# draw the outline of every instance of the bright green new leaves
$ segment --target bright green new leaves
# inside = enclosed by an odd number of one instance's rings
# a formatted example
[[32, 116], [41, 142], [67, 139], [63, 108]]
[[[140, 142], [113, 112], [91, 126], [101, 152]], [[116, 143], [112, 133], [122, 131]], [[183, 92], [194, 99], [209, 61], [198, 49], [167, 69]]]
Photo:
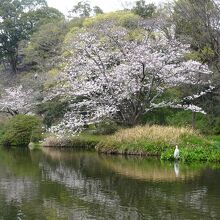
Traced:
[[62, 52], [62, 45], [64, 38], [65, 35], [67, 31], [67, 27], [66, 23], [61, 21], [62, 22], [56, 23], [48, 23], [43, 25], [34, 33], [30, 39], [30, 42], [28, 46], [25, 50], [24, 52], [25, 56], [25, 63], [34, 66], [38, 69], [43, 69], [47, 67], [52, 67], [57, 65], [57, 62]]
[[34, 141], [38, 141], [41, 139], [42, 133], [42, 123], [41, 119], [35, 116], [27, 115], [17, 115], [9, 120], [7, 130], [3, 137], [1, 141], [2, 144], [6, 146], [13, 146], [26, 147], [34, 137]]

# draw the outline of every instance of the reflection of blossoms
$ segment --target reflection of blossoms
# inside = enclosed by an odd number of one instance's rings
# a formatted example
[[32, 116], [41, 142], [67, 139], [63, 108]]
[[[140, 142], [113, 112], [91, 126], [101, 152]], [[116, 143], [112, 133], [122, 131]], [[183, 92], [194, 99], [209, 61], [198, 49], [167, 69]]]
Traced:
[[[135, 125], [143, 114], [153, 109], [167, 106], [188, 109], [199, 112], [203, 112], [201, 108], [191, 105], [187, 106], [180, 103], [185, 99], [178, 101], [174, 94], [168, 95], [171, 88], [177, 88], [183, 85], [201, 85], [207, 88], [210, 85], [206, 78], [211, 74], [207, 66], [193, 60], [185, 61], [184, 55], [188, 50], [188, 46], [182, 44], [174, 39], [171, 41], [158, 32], [153, 35], [142, 29], [137, 39], [132, 37], [131, 30], [122, 27], [118, 27], [112, 25], [103, 27], [96, 27], [82, 30], [76, 33], [69, 47], [73, 54], [68, 61], [68, 65], [66, 69], [62, 74], [63, 84], [52, 93], [47, 99], [51, 99], [57, 95], [61, 95], [67, 97], [70, 102], [70, 108], [63, 121], [55, 130], [60, 130], [65, 127], [71, 130], [77, 130], [78, 127], [97, 122], [108, 117], [124, 124]], [[210, 87], [194, 96], [184, 97], [188, 100], [193, 100], [211, 91]]]
[[36, 187], [32, 180], [27, 178], [14, 178], [9, 179], [1, 178], [0, 183], [0, 187], [1, 191], [4, 195], [7, 203], [16, 202], [21, 204], [24, 199], [27, 200], [31, 200], [36, 192], [34, 190]]

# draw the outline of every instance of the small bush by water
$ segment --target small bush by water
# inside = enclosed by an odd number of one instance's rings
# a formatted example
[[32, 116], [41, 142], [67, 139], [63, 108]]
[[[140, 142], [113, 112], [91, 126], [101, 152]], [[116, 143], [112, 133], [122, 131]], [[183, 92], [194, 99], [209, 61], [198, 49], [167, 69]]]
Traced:
[[1, 139], [6, 131], [7, 124], [8, 120], [6, 117], [0, 117], [0, 142], [1, 140]]
[[36, 116], [26, 115], [17, 115], [10, 119], [7, 124], [5, 133], [4, 134], [1, 140], [1, 144], [5, 146], [17, 146], [26, 147], [31, 142], [38, 142], [42, 137], [42, 122], [40, 118]]

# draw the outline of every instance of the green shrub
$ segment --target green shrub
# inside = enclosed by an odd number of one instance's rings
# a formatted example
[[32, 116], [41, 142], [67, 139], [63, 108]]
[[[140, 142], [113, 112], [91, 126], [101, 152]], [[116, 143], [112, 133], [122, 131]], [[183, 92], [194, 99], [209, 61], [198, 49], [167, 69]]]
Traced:
[[[220, 160], [220, 146], [215, 144], [211, 145], [213, 146], [206, 145], [208, 146], [199, 146], [199, 145], [191, 147], [186, 147], [184, 146], [180, 148], [180, 156], [179, 160], [185, 162], [191, 162], [195, 161], [206, 162], [219, 162]], [[175, 160], [173, 155], [174, 151], [174, 149], [168, 149], [161, 154], [161, 159], [164, 160], [168, 160], [173, 161]]]
[[8, 118], [4, 117], [0, 117], [0, 141], [3, 136], [6, 130], [7, 122], [8, 122]]
[[220, 117], [216, 117], [214, 120], [213, 126], [213, 130], [212, 128], [214, 134], [220, 134]]
[[31, 142], [29, 141], [35, 142], [39, 141], [42, 137], [42, 122], [40, 118], [36, 116], [24, 115], [17, 115], [10, 119], [8, 123], [6, 131], [3, 136], [1, 142], [2, 145], [7, 146], [17, 146], [26, 147]]
[[[211, 115], [205, 115], [200, 113], [196, 113], [195, 116], [195, 129], [196, 129], [205, 134], [220, 134], [220, 117], [214, 117]], [[166, 118], [166, 123], [170, 125], [179, 126], [192, 126], [192, 112], [190, 111], [178, 110], [174, 110], [165, 116]]]

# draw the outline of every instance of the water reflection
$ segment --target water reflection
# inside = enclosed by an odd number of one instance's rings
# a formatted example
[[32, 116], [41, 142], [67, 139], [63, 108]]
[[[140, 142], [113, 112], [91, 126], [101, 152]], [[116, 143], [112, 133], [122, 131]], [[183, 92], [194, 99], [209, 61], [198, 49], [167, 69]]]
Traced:
[[29, 200], [36, 194], [35, 191], [36, 186], [32, 180], [28, 178], [15, 178], [11, 177], [13, 178], [1, 178], [0, 183], [1, 195], [2, 193], [5, 197], [5, 202], [8, 204], [12, 203], [10, 202], [20, 203], [24, 200], [28, 201]]
[[174, 170], [176, 177], [179, 177], [180, 169], [179, 162], [174, 162]]
[[38, 219], [42, 220], [47, 219], [119, 219], [216, 219], [220, 217], [219, 204], [220, 206], [220, 191], [219, 187], [220, 173], [219, 169], [214, 170], [202, 165], [193, 165], [189, 166], [178, 163], [162, 163], [157, 160], [152, 160], [141, 158], [137, 158], [113, 157], [101, 155], [91, 152], [81, 152], [62, 150], [63, 151], [47, 148], [42, 152], [31, 152], [27, 151], [23, 152], [15, 150], [9, 151], [0, 150], [0, 219]]
[[177, 162], [173, 163], [161, 162], [156, 159], [133, 158], [115, 157], [103, 157], [103, 164], [104, 164], [111, 169], [120, 174], [126, 176], [136, 179], [159, 182], [163, 181], [168, 182], [188, 180], [192, 179], [200, 175], [203, 169], [195, 169], [190, 167], [183, 164], [181, 165]]
[[168, 162], [161, 162], [157, 159], [149, 159], [141, 157], [137, 157], [131, 156], [132, 157], [116, 156], [112, 156], [98, 155], [90, 152], [84, 153], [86, 152], [74, 152], [71, 155], [70, 152], [65, 150], [61, 151], [51, 148], [45, 148], [43, 151], [46, 156], [54, 160], [74, 160], [78, 159], [74, 157], [82, 155], [84, 156], [87, 155], [87, 156], [92, 155], [92, 158], [95, 159], [98, 166], [107, 168], [105, 169], [111, 170], [122, 175], [130, 177], [136, 179], [158, 181], [166, 181], [170, 182], [175, 181], [180, 181], [194, 178], [200, 175], [203, 170], [204, 165], [200, 165], [199, 169], [194, 168], [183, 164], [180, 166], [179, 162], [170, 163]]

